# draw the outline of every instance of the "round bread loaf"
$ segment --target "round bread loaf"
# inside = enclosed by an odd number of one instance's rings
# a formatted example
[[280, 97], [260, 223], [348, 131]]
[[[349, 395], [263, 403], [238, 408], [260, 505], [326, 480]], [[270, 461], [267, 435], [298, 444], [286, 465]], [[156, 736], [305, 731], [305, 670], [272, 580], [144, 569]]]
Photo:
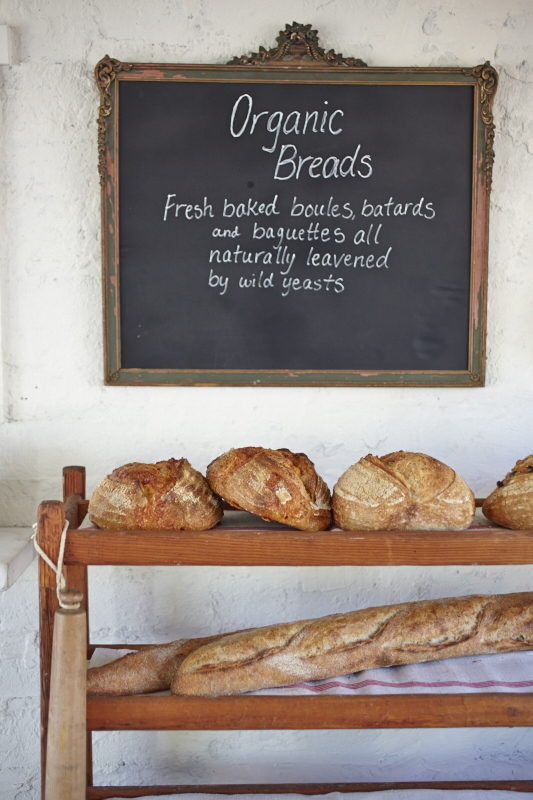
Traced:
[[219, 522], [223, 515], [221, 499], [212, 492], [203, 476], [184, 459], [170, 459], [155, 464], [131, 463], [116, 469], [97, 485], [89, 502], [88, 513], [91, 522], [101, 528], [132, 530], [205, 530], [211, 528]]
[[516, 529], [528, 529], [533, 528], [533, 454], [523, 459], [518, 461], [513, 469], [489, 496], [485, 501], [482, 508], [483, 514], [492, 521], [507, 528]]
[[424, 454], [399, 451], [379, 458], [369, 454], [351, 467], [338, 479], [333, 492], [333, 512], [336, 525], [346, 530], [464, 530], [471, 524], [475, 511], [475, 502], [473, 493], [455, 471], [438, 460]]
[[303, 530], [325, 530], [331, 523], [331, 497], [328, 487], [316, 471], [313, 464], [306, 455], [293, 453], [287, 449], [272, 450], [259, 447], [245, 447], [227, 451], [208, 465], [206, 477], [211, 489], [222, 497], [232, 506], [258, 515], [264, 519], [279, 522]]

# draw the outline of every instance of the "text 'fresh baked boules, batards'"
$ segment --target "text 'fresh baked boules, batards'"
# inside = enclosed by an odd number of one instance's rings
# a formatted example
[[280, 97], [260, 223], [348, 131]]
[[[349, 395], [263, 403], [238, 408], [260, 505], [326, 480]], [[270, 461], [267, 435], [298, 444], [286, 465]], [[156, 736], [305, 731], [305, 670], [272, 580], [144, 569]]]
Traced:
[[328, 487], [316, 471], [313, 464], [306, 455], [293, 453], [286, 449], [273, 450], [259, 447], [245, 447], [230, 450], [211, 462], [207, 467], [206, 478], [211, 488], [232, 506], [255, 514], [264, 519], [278, 522], [303, 530], [325, 530], [331, 523], [331, 497]]
[[333, 510], [335, 523], [344, 530], [463, 530], [469, 527], [474, 517], [475, 501], [473, 493], [455, 471], [438, 460], [424, 454], [399, 451], [379, 458], [369, 455], [350, 467], [338, 480], [333, 492]]
[[505, 527], [518, 530], [523, 529], [529, 529], [533, 527], [533, 454], [523, 459], [518, 461], [513, 469], [489, 496], [485, 501], [482, 508], [483, 514], [489, 519]]
[[171, 459], [153, 464], [131, 463], [116, 469], [97, 485], [89, 502], [88, 513], [91, 522], [101, 528], [129, 530], [205, 530], [211, 528], [219, 522], [223, 514], [221, 500], [209, 487], [204, 477], [183, 458], [178, 460]]

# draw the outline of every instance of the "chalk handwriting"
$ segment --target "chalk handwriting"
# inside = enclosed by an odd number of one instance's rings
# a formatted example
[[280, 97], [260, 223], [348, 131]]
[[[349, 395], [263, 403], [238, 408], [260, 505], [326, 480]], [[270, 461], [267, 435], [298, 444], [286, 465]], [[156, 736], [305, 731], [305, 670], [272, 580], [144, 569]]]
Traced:
[[251, 94], [243, 93], [234, 101], [229, 122], [229, 130], [232, 137], [238, 139], [248, 132], [251, 136], [257, 131], [264, 130], [273, 137], [267, 145], [262, 145], [262, 150], [269, 154], [274, 154], [280, 145], [280, 150], [274, 172], [274, 180], [284, 181], [307, 176], [313, 179], [348, 178], [370, 178], [372, 174], [371, 155], [360, 153], [362, 145], [358, 143], [352, 151], [340, 158], [335, 155], [301, 155], [294, 143], [281, 143], [280, 137], [289, 135], [304, 136], [308, 134], [322, 134], [337, 136], [343, 132], [341, 125], [345, 112], [339, 108], [329, 110], [329, 101], [324, 100], [323, 104], [326, 108], [303, 111], [293, 110], [289, 112], [264, 110], [254, 113], [254, 101]]
[[210, 218], [214, 217], [213, 209], [212, 205], [207, 203], [207, 199], [205, 196], [204, 199], [203, 208], [201, 205], [188, 203], [177, 203], [171, 202], [171, 198], [175, 198], [177, 194], [168, 194], [165, 206], [163, 221], [167, 221], [167, 216], [170, 209], [175, 208], [174, 216], [179, 218], [181, 210], [181, 216], [186, 218], [187, 220], [198, 219], [209, 216]]
[[[243, 94], [234, 102], [230, 120], [230, 134], [237, 139], [249, 129], [249, 133], [253, 134], [257, 127], [265, 125], [267, 132], [274, 134], [274, 140], [270, 147], [263, 146], [263, 150], [270, 153], [274, 152], [277, 146], [280, 134], [289, 134], [304, 135], [309, 132], [316, 133], [329, 133], [335, 136], [342, 132], [342, 128], [338, 127], [341, 120], [334, 118], [344, 116], [344, 112], [339, 108], [331, 112], [327, 109], [302, 113], [296, 110], [290, 112], [287, 116], [281, 111], [262, 111], [257, 114], [252, 113], [253, 105], [253, 100], [250, 94]], [[241, 117], [244, 113], [244, 121], [237, 122], [237, 117]], [[328, 101], [324, 100], [324, 105], [328, 106]]]
[[362, 216], [367, 217], [373, 216], [376, 217], [404, 216], [409, 215], [425, 217], [427, 219], [433, 219], [435, 216], [435, 211], [431, 202], [425, 202], [424, 196], [416, 203], [411, 202], [405, 203], [395, 203], [392, 196], [386, 203], [373, 205], [365, 199], [361, 211]]
[[337, 268], [342, 265], [355, 268], [359, 266], [370, 269], [374, 267], [379, 268], [383, 267], [389, 268], [388, 260], [393, 247], [391, 245], [385, 253], [376, 258], [375, 254], [359, 255], [348, 253], [334, 253], [328, 252], [322, 254], [314, 251], [314, 247], [311, 247], [308, 254], [306, 264], [308, 266], [333, 266]]

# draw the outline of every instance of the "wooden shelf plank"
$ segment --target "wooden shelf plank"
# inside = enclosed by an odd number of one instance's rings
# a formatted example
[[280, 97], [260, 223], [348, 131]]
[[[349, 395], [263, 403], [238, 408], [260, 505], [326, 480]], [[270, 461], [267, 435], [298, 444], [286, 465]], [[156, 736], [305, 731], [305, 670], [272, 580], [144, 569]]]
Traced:
[[130, 565], [242, 565], [290, 566], [393, 565], [467, 565], [524, 564], [533, 563], [533, 531], [514, 531], [501, 528], [471, 529], [465, 531], [417, 532], [375, 531], [348, 532], [336, 530], [312, 532], [289, 529], [268, 529], [225, 527], [202, 532], [185, 532], [153, 531], [149, 536], [143, 531], [78, 530], [70, 532], [66, 539], [65, 564]]
[[197, 793], [222, 794], [281, 794], [292, 793], [308, 795], [325, 794], [336, 792], [369, 792], [391, 790], [437, 789], [450, 791], [475, 789], [480, 790], [492, 790], [524, 792], [533, 792], [533, 781], [528, 780], [490, 781], [448, 781], [357, 783], [274, 784], [180, 785], [138, 786], [94, 786], [87, 789], [87, 800], [103, 800], [116, 797], [142, 797], [150, 795]]
[[306, 697], [268, 696], [243, 696], [208, 698], [197, 697], [143, 696], [122, 697], [88, 696], [88, 730], [193, 730], [330, 729], [477, 727], [520, 727], [533, 725], [533, 693], [481, 693], [477, 694], [450, 694], [370, 695], [353, 697], [337, 696]]

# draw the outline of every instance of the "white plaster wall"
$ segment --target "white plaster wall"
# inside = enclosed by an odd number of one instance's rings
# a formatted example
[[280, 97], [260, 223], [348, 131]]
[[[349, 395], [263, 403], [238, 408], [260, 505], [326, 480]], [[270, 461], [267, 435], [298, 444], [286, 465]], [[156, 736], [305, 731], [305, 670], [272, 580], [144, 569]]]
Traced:
[[[24, 0], [1, 0], [0, 23], [15, 28], [18, 64], [0, 68], [0, 303], [3, 385], [0, 460], [0, 525], [30, 525], [40, 500], [61, 495], [61, 467], [76, 462], [87, 465], [89, 490], [107, 472], [126, 461], [186, 456], [199, 470], [228, 447], [255, 444], [305, 451], [331, 486], [347, 466], [369, 451], [380, 455], [397, 448], [426, 451], [455, 467], [479, 495], [487, 493], [517, 460], [533, 451], [531, 412], [533, 405], [532, 265], [533, 107], [533, 7], [530, 0], [269, 0]], [[491, 209], [487, 387], [475, 390], [336, 388], [105, 388], [102, 383], [99, 181], [97, 171], [96, 122], [98, 95], [91, 71], [105, 53], [124, 61], [220, 63], [262, 45], [271, 46], [280, 27], [294, 19], [317, 26], [322, 44], [375, 65], [473, 66], [489, 59], [501, 74], [495, 103], [496, 153]], [[467, 731], [302, 732], [149, 734], [106, 734], [96, 738], [98, 782], [162, 781], [191, 782], [480, 778], [529, 777], [533, 731], [472, 729]], [[94, 640], [155, 641], [350, 609], [359, 605], [481, 591], [512, 591], [531, 588], [531, 569], [524, 568], [277, 569], [197, 569], [165, 570], [103, 568], [92, 573]], [[38, 798], [38, 676], [36, 564], [0, 601], [0, 798]]]

